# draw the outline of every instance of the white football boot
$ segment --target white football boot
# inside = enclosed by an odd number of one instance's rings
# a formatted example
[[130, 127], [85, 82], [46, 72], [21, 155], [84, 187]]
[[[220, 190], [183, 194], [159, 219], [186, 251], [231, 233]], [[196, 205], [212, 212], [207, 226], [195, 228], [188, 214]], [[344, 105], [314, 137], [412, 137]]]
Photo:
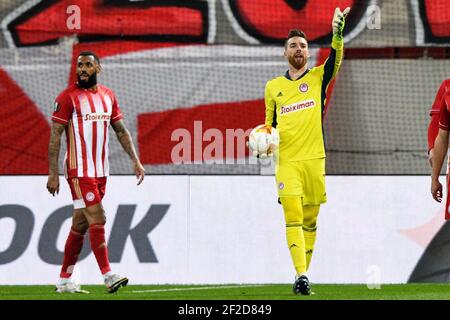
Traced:
[[109, 293], [113, 293], [117, 291], [119, 288], [124, 287], [128, 284], [128, 278], [124, 277], [122, 277], [116, 274], [111, 274], [113, 275], [105, 276], [104, 282], [106, 286]]
[[77, 284], [76, 283], [69, 279], [67, 282], [63, 283], [57, 284], [55, 290], [58, 293], [79, 293], [88, 294], [89, 292], [90, 291], [83, 290], [79, 287], [81, 286]]

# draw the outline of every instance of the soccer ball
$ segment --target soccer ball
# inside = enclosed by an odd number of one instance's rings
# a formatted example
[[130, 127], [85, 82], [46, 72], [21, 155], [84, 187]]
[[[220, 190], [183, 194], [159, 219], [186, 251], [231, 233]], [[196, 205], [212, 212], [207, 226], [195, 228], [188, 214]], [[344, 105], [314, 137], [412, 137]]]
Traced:
[[252, 151], [253, 156], [260, 158], [265, 158], [273, 156], [273, 152], [278, 148], [279, 142], [279, 137], [277, 129], [272, 127], [268, 127], [265, 124], [259, 125], [252, 130], [249, 136], [248, 148]]

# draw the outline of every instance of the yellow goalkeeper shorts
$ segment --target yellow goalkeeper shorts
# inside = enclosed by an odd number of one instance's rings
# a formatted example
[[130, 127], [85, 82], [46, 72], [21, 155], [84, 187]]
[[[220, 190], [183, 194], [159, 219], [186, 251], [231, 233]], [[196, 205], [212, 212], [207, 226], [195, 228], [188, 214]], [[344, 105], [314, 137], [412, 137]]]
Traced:
[[302, 196], [302, 205], [318, 205], [327, 201], [326, 197], [325, 182], [325, 158], [316, 159], [297, 161], [287, 161], [282, 163], [277, 166], [275, 175], [276, 179], [278, 193], [279, 197], [290, 196]]

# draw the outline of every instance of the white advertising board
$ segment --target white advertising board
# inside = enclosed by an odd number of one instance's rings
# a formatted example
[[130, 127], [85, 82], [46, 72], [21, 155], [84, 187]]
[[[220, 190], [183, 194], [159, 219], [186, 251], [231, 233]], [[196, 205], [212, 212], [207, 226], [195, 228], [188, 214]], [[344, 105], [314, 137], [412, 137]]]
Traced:
[[[273, 176], [147, 176], [142, 185], [138, 187], [134, 176], [113, 176], [109, 178], [103, 205], [107, 214], [106, 234], [113, 271], [128, 276], [131, 284], [252, 283], [292, 283], [294, 273], [286, 243], [282, 209], [278, 202]], [[322, 206], [319, 216], [316, 246], [309, 273], [313, 283], [405, 283], [426, 247], [444, 222], [442, 205], [433, 201], [429, 191], [429, 176], [328, 176], [327, 181], [328, 202]], [[61, 193], [54, 198], [46, 191], [46, 176], [2, 176], [0, 183], [0, 284], [52, 284], [57, 281], [66, 237], [70, 227], [71, 199], [67, 183], [61, 178]], [[102, 279], [92, 252], [87, 257], [82, 253], [73, 277], [81, 283], [101, 283]]]

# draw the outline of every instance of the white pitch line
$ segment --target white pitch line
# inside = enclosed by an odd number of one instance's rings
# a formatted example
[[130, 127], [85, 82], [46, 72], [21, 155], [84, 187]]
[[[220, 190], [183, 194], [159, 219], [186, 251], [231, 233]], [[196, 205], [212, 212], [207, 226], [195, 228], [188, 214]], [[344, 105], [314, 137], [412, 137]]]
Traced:
[[140, 290], [129, 291], [129, 292], [134, 293], [145, 293], [160, 292], [181, 291], [199, 290], [218, 289], [238, 288], [255, 287], [268, 286], [264, 284], [258, 284], [256, 285], [247, 285], [241, 286], [243, 285], [227, 286], [215, 286], [201, 287], [181, 288], [158, 289]]

